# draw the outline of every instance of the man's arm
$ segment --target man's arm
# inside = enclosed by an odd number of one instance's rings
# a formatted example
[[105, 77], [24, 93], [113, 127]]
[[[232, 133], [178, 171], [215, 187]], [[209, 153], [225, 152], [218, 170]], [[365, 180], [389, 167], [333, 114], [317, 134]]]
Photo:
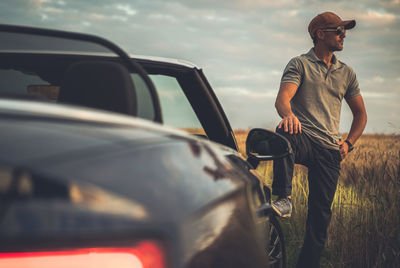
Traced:
[[278, 126], [278, 128], [284, 127], [284, 131], [291, 134], [295, 133], [302, 132], [301, 128], [301, 124], [297, 117], [292, 113], [290, 101], [294, 96], [299, 86], [293, 83], [286, 82], [281, 84], [276, 100], [275, 105], [276, 109], [278, 113], [282, 119]]
[[[362, 96], [358, 95], [350, 99], [346, 99], [346, 101], [349, 106], [351, 110], [353, 115], [353, 119], [350, 131], [347, 137], [347, 139], [353, 146], [362, 134], [367, 122], [367, 116], [365, 107]], [[345, 158], [348, 152], [348, 147], [347, 143], [341, 141], [337, 144], [341, 145], [340, 152], [343, 160]]]

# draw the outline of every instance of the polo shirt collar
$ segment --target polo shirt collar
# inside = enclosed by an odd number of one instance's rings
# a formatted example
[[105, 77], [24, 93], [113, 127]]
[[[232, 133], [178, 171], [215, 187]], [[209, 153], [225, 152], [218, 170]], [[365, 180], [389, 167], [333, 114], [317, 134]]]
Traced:
[[[315, 53], [313, 48], [312, 47], [306, 55], [307, 58], [313, 62], [320, 62], [325, 64], [322, 60], [317, 57]], [[331, 60], [332, 65], [331, 66], [332, 69], [336, 69], [340, 67], [341, 66], [340, 61], [338, 61], [334, 53]]]

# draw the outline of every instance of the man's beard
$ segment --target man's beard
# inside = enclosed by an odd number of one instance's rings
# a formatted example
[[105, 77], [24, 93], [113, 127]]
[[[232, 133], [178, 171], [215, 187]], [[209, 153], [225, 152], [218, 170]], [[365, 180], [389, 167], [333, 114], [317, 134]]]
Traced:
[[342, 51], [344, 46], [343, 45], [342, 43], [341, 45], [339, 44], [332, 46], [329, 47], [329, 50], [333, 52], [338, 51]]

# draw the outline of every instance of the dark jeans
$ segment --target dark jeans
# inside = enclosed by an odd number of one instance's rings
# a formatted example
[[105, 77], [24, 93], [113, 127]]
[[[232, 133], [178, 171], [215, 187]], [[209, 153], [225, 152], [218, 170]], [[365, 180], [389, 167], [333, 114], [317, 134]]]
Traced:
[[298, 260], [297, 267], [319, 267], [319, 261], [327, 236], [327, 230], [331, 217], [331, 206], [334, 196], [340, 171], [341, 156], [339, 151], [327, 149], [318, 144], [305, 134], [290, 134], [283, 132], [283, 128], [276, 131], [288, 139], [292, 147], [294, 154], [284, 159], [275, 160], [273, 165], [274, 177], [272, 188], [274, 195], [283, 196], [287, 196], [291, 195], [294, 164], [300, 164], [308, 167], [308, 181], [309, 185], [308, 208], [308, 212], [306, 226], [306, 232], [303, 246]]

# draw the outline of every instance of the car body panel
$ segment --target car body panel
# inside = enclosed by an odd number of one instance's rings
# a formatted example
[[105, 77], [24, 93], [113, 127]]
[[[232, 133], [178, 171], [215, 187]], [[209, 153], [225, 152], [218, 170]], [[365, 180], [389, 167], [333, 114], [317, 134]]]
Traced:
[[[0, 124], [4, 131], [0, 134], [1, 164], [15, 167], [12, 172], [29, 179], [31, 188], [9, 205], [1, 217], [0, 230], [8, 230], [0, 233], [2, 241], [7, 241], [7, 247], [23, 248], [21, 238], [27, 241], [27, 247], [32, 239], [37, 246], [42, 239], [47, 243], [63, 241], [64, 246], [73, 236], [86, 243], [92, 243], [95, 236], [96, 240], [106, 240], [112, 234], [119, 238], [122, 232], [131, 234], [137, 239], [137, 233], [144, 233], [151, 225], [153, 232], [167, 241], [169, 236], [184, 241], [177, 251], [185, 256], [182, 260], [186, 267], [196, 267], [203, 262], [216, 263], [236, 260], [227, 253], [215, 260], [215, 253], [209, 252], [211, 244], [219, 247], [218, 252], [223, 253], [228, 240], [241, 239], [240, 245], [248, 244], [247, 248], [257, 261], [266, 257], [256, 250], [257, 240], [251, 227], [254, 220], [247, 199], [248, 185], [242, 174], [226, 156], [235, 152], [209, 141], [191, 136], [184, 132], [161, 127], [143, 120], [114, 115], [121, 123], [111, 122], [101, 117], [102, 112], [73, 108], [70, 113], [66, 113], [70, 108], [48, 103], [34, 104], [44, 110], [57, 106], [65, 113], [41, 113], [40, 109], [30, 113], [29, 101], [12, 101], [14, 109], [7, 107], [4, 100], [0, 104]], [[73, 115], [85, 113], [95, 120], [83, 119]], [[247, 241], [243, 237], [244, 232], [248, 232]], [[60, 218], [68, 218], [68, 222], [60, 221]], [[30, 224], [20, 224], [21, 218], [25, 222]]]

